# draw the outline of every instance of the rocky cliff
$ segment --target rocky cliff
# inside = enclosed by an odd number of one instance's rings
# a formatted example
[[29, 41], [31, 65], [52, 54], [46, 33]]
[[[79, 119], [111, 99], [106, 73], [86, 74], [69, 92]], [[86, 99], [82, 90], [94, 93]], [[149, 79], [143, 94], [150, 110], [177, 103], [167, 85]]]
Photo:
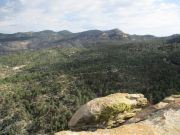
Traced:
[[[83, 131], [64, 131], [54, 134], [57, 135], [120, 135], [118, 134], [127, 135], [135, 135], [133, 134], [142, 135], [180, 135], [180, 95], [173, 95], [164, 99], [163, 101], [155, 105], [148, 105], [146, 100], [143, 95], [139, 94], [124, 94], [118, 93], [106, 97], [95, 99], [82, 106], [73, 116], [69, 123], [69, 127], [76, 130], [79, 129], [83, 129], [85, 126], [87, 129]], [[108, 110], [106, 117], [96, 117], [99, 121], [94, 121], [93, 116], [101, 116], [96, 114], [98, 112], [105, 113], [104, 110]], [[117, 103], [118, 105], [131, 106], [127, 108], [120, 107], [116, 107]], [[108, 124], [102, 124], [101, 122], [107, 123], [110, 121], [112, 126], [108, 126]], [[98, 129], [92, 128], [93, 122]], [[118, 127], [111, 128], [116, 125]], [[125, 115], [129, 114], [128, 117]], [[122, 122], [118, 122], [118, 120], [121, 121]], [[98, 119], [102, 118], [103, 120]], [[106, 129], [99, 129], [104, 128]]]

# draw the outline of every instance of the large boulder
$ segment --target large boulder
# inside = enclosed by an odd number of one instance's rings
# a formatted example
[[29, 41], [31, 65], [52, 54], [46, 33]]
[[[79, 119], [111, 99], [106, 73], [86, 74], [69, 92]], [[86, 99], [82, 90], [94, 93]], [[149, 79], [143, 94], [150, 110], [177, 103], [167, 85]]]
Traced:
[[99, 129], [93, 132], [91, 131], [84, 131], [78, 132], [68, 131], [64, 131], [54, 134], [57, 135], [121, 135], [119, 134], [126, 135], [131, 135], [135, 134], [140, 135], [180, 135], [180, 95], [173, 95], [173, 96], [166, 98], [161, 102], [155, 105], [151, 106], [150, 106], [137, 113], [134, 117], [125, 122], [124, 125], [111, 129]]
[[69, 128], [72, 130], [83, 130], [101, 128], [109, 128], [116, 127], [123, 123], [128, 119], [132, 117], [136, 114], [136, 112], [141, 110], [141, 108], [147, 105], [147, 99], [141, 94], [135, 94], [121, 93], [117, 93], [104, 97], [95, 99], [90, 101], [84, 105], [78, 110], [76, 112], [72, 117], [69, 123]]

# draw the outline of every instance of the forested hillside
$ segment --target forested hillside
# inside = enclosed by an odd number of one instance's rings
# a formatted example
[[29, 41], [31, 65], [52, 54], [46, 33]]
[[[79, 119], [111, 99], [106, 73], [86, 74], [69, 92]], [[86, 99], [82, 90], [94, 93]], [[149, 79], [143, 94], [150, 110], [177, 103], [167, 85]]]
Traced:
[[155, 103], [172, 94], [180, 94], [180, 44], [176, 42], [167, 43], [159, 41], [146, 42], [128, 43], [124, 44], [116, 42], [97, 43], [94, 47], [92, 46], [88, 48], [78, 47], [46, 49], [32, 52], [20, 52], [15, 54], [0, 56], [0, 130], [0, 135], [43, 134], [50, 134], [61, 130], [68, 129], [67, 124], [72, 115], [77, 109], [81, 105], [94, 98], [104, 96], [116, 92], [143, 93], [148, 98], [151, 103]]
[[155, 40], [162, 39], [151, 35], [133, 35], [127, 34], [118, 29], [113, 29], [111, 30], [104, 31], [98, 30], [93, 30], [85, 31], [77, 33], [73, 33], [65, 30], [63, 31], [55, 32], [50, 30], [46, 30], [37, 32], [22, 32], [11, 34], [4, 34], [0, 33], [0, 55], [3, 54], [10, 54], [18, 52], [25, 51], [49, 48], [56, 47], [66, 48], [69, 47], [82, 47], [93, 46], [91, 45], [96, 44], [99, 42], [108, 42], [117, 41], [115, 42], [144, 41]]

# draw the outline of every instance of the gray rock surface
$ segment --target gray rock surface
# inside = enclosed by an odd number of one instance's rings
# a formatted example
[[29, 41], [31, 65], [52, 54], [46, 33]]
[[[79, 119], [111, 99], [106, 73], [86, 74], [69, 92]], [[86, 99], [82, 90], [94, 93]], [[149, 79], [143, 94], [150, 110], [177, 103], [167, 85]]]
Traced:
[[126, 135], [180, 135], [180, 95], [173, 95], [171, 96], [166, 98], [161, 102], [155, 105], [151, 106], [148, 107], [139, 112], [137, 112], [135, 116], [124, 123], [123, 125], [116, 128], [108, 129], [98, 129], [95, 131], [82, 131], [78, 132], [70, 131], [64, 131], [54, 134], [57, 135], [121, 135], [119, 134]]

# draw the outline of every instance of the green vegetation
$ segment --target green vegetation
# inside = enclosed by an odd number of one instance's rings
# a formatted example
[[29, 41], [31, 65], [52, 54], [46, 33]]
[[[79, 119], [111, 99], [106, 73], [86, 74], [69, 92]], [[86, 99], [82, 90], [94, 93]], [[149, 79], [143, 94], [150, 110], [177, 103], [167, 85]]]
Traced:
[[115, 115], [116, 117], [119, 113], [123, 113], [125, 111], [129, 112], [130, 110], [131, 112], [132, 106], [130, 106], [124, 103], [120, 103], [122, 104], [116, 104], [112, 106], [108, 106], [104, 108], [103, 109], [98, 118], [99, 123], [104, 124], [105, 126], [109, 123], [108, 122], [112, 120]]
[[118, 92], [139, 93], [143, 93], [150, 101], [152, 103], [156, 103], [168, 95], [180, 93], [180, 69], [179, 64], [180, 44], [167, 44], [160, 42], [154, 42], [117, 44], [109, 43], [109, 45], [103, 45], [100, 43], [96, 47], [86, 48], [70, 48], [62, 49], [58, 48], [52, 49], [46, 49], [33, 52], [27, 52], [4, 56], [0, 56], [0, 133], [1, 135], [42, 134], [50, 134], [62, 130], [68, 129], [67, 124], [72, 115], [79, 107], [79, 106], [96, 97], [99, 97]]

